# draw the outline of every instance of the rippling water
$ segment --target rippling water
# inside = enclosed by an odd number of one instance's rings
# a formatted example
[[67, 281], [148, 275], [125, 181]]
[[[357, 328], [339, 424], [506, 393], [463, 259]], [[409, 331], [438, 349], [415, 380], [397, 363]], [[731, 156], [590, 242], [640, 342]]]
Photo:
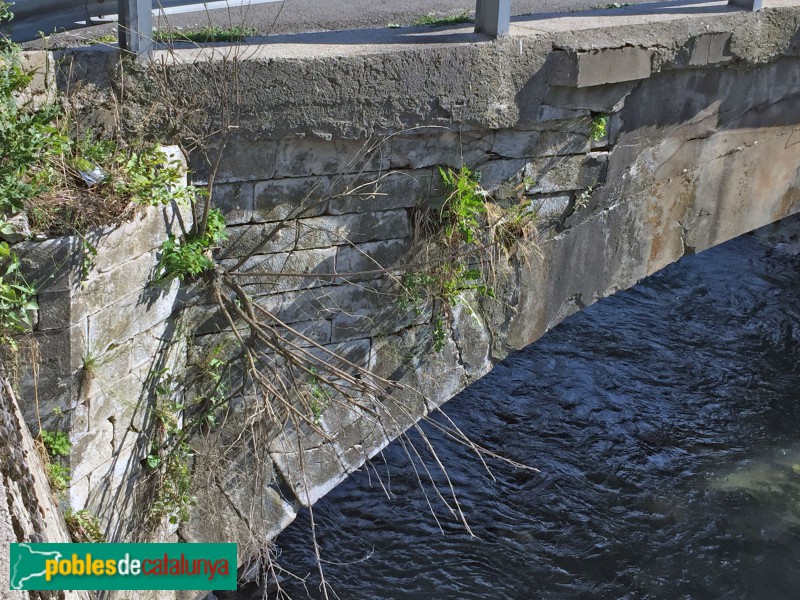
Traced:
[[[341, 599], [554, 599], [589, 598], [797, 599], [800, 594], [800, 272], [800, 260], [792, 244], [777, 244], [761, 231], [684, 260], [639, 284], [571, 317], [526, 350], [514, 356], [445, 406], [449, 416], [472, 438], [497, 453], [542, 470], [538, 474], [495, 460], [489, 462], [494, 481], [470, 451], [427, 428], [454, 484], [473, 536], [433, 497], [431, 486], [421, 489], [401, 443], [392, 444], [370, 469], [351, 478], [318, 503], [314, 511], [326, 578]], [[321, 598], [305, 515], [278, 538], [283, 566], [308, 578], [305, 586], [289, 579], [282, 584], [295, 598]], [[426, 491], [444, 534], [427, 506]]]

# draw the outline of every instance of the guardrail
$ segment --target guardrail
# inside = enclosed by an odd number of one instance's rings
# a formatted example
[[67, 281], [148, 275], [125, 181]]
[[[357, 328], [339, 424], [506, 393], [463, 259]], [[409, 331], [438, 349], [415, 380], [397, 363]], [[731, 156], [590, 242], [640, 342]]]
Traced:
[[[141, 56], [147, 56], [153, 48], [153, 13], [166, 14], [189, 11], [261, 4], [281, 0], [211, 0], [205, 3], [194, 0], [17, 0], [12, 7], [18, 22], [22, 22], [22, 32], [13, 24], [11, 30], [12, 38], [23, 41], [25, 37], [24, 28], [28, 28], [27, 39], [36, 38], [39, 30], [46, 31], [54, 27], [60, 29], [74, 29], [79, 21], [87, 24], [99, 17], [114, 18], [119, 21], [119, 39], [120, 47]], [[497, 38], [508, 33], [510, 28], [511, 0], [476, 0], [475, 21], [475, 31]], [[762, 9], [762, 0], [728, 0], [728, 3], [755, 11]]]

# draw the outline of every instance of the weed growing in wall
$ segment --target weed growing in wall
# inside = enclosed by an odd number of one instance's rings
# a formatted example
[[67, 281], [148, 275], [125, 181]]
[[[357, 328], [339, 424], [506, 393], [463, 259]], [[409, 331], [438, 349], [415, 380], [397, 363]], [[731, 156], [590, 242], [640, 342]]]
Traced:
[[594, 115], [590, 125], [590, 130], [589, 134], [592, 141], [599, 142], [605, 139], [607, 135], [607, 131], [609, 120], [609, 115]]
[[13, 253], [6, 242], [0, 242], [0, 344], [16, 350], [16, 342], [13, 337], [14, 334], [24, 333], [29, 330], [33, 322], [32, 316], [38, 307], [35, 298], [35, 289], [27, 283], [21, 274], [19, 258]]
[[152, 504], [150, 518], [156, 523], [165, 519], [172, 524], [176, 524], [189, 518], [189, 511], [196, 501], [191, 489], [191, 465], [192, 453], [188, 441], [188, 436], [181, 417], [184, 405], [176, 400], [178, 383], [166, 367], [153, 375], [155, 383], [155, 412], [158, 428], [151, 442], [151, 451], [145, 459], [146, 465], [156, 479], [156, 496]]
[[202, 273], [213, 268], [214, 262], [211, 256], [211, 251], [216, 244], [226, 238], [224, 217], [219, 209], [210, 209], [205, 231], [201, 233], [192, 232], [181, 239], [171, 236], [161, 245], [161, 256], [157, 271], [159, 280], [168, 280], [174, 278], [181, 280], [196, 277]]
[[506, 206], [496, 202], [481, 186], [479, 176], [463, 165], [458, 171], [439, 167], [439, 171], [445, 195], [439, 211], [427, 211], [427, 228], [435, 233], [430, 241], [436, 250], [423, 261], [412, 266], [401, 278], [402, 292], [399, 304], [402, 309], [412, 308], [420, 314], [425, 304], [431, 304], [434, 310], [432, 319], [434, 348], [441, 351], [446, 339], [446, 330], [450, 322], [450, 308], [458, 303], [466, 303], [465, 293], [471, 291], [484, 298], [495, 298], [491, 282], [491, 264], [498, 249], [508, 255], [514, 254], [520, 241], [531, 241], [536, 229], [537, 214], [530, 201], [520, 197]]
[[99, 522], [98, 518], [87, 509], [76, 511], [68, 508], [64, 515], [68, 530], [74, 543], [105, 543], [106, 539]]
[[50, 431], [42, 429], [39, 435], [40, 448], [44, 449], [43, 456], [46, 460], [48, 477], [51, 488], [58, 494], [65, 494], [69, 486], [70, 480], [70, 468], [64, 464], [64, 460], [69, 456], [71, 448], [71, 443], [67, 434], [61, 431]]

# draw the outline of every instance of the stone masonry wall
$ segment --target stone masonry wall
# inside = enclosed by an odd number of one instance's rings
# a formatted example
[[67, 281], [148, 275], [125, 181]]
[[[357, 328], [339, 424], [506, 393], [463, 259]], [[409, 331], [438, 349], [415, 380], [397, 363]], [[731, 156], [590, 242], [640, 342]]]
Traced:
[[[737, 41], [729, 32], [695, 35], [666, 57], [653, 47], [638, 45], [589, 50], [565, 47], [551, 51], [545, 62], [547, 79], [527, 95], [527, 83], [514, 101], [527, 112], [513, 127], [485, 127], [468, 118], [457, 124], [454, 112], [434, 125], [417, 125], [381, 136], [352, 140], [314, 130], [280, 136], [252, 121], [229, 137], [215, 175], [214, 202], [224, 210], [231, 234], [217, 258], [231, 268], [286, 218], [280, 233], [238, 268], [245, 288], [259, 304], [314, 341], [417, 391], [395, 393], [391, 403], [369, 405], [379, 416], [356, 410], [328, 410], [320, 422], [336, 441], [286, 428], [268, 446], [277, 477], [273, 490], [278, 529], [295, 514], [298, 504], [312, 504], [414, 421], [487, 372], [499, 360], [530, 343], [568, 315], [676, 260], [797, 211], [800, 155], [794, 140], [800, 124], [797, 43], [784, 57], [753, 66], [730, 52]], [[479, 173], [482, 186], [496, 197], [530, 198], [540, 218], [538, 249], [496, 265], [495, 302], [466, 292], [454, 312], [444, 349], [434, 352], [429, 312], [418, 315], [399, 310], [397, 283], [376, 273], [382, 268], [402, 270], [415, 236], [413, 216], [418, 206], [435, 205], [444, 196], [438, 166], [458, 168], [464, 164]], [[211, 348], [231, 336], [212, 306], [190, 308], [202, 348]], [[190, 539], [205, 539], [209, 514], [201, 511], [182, 531]], [[592, 126], [600, 116], [609, 117], [604, 134], [593, 140]], [[306, 274], [310, 277], [264, 277], [263, 272]], [[201, 185], [205, 179], [201, 159], [193, 174]], [[226, 512], [224, 505], [214, 505], [217, 516]], [[220, 539], [233, 530], [219, 530]]]
[[148, 454], [152, 423], [153, 373], [172, 366], [171, 361], [182, 353], [177, 333], [180, 286], [177, 281], [169, 285], [152, 285], [160, 245], [170, 232], [180, 235], [181, 228], [192, 224], [177, 207], [146, 208], [129, 223], [89, 231], [86, 235], [20, 242], [12, 248], [19, 256], [26, 279], [38, 289], [39, 314], [30, 340], [21, 340], [19, 383], [22, 413], [31, 429], [38, 434], [39, 428], [68, 432], [72, 445], [70, 458], [71, 476], [67, 504], [75, 510], [88, 508], [108, 526], [108, 539], [130, 539], [144, 516], [134, 502], [147, 491], [138, 489], [140, 461]]

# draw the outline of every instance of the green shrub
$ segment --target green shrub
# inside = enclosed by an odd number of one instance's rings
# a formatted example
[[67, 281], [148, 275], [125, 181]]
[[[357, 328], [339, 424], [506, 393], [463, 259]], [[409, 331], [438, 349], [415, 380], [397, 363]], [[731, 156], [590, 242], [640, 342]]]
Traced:
[[67, 491], [70, 481], [70, 468], [58, 461], [63, 461], [65, 457], [68, 457], [71, 449], [71, 443], [67, 434], [61, 431], [50, 431], [42, 429], [39, 435], [39, 439], [47, 457], [47, 467], [48, 479], [53, 490], [61, 496]]
[[157, 280], [168, 280], [174, 278], [181, 280], [197, 276], [213, 267], [214, 263], [210, 255], [211, 249], [220, 241], [226, 238], [224, 217], [218, 208], [209, 210], [206, 230], [202, 235], [190, 234], [180, 241], [174, 236], [170, 236], [161, 246], [161, 256], [158, 268]]
[[439, 167], [439, 173], [448, 192], [442, 211], [442, 218], [445, 224], [445, 231], [448, 238], [452, 238], [458, 234], [466, 244], [474, 244], [478, 238], [477, 231], [481, 217], [486, 214], [485, 195], [476, 176], [465, 165], [457, 172]]
[[53, 432], [43, 429], [40, 433], [42, 441], [50, 457], [54, 458], [68, 456], [71, 448], [71, 443], [67, 434], [61, 431], [53, 431]]

